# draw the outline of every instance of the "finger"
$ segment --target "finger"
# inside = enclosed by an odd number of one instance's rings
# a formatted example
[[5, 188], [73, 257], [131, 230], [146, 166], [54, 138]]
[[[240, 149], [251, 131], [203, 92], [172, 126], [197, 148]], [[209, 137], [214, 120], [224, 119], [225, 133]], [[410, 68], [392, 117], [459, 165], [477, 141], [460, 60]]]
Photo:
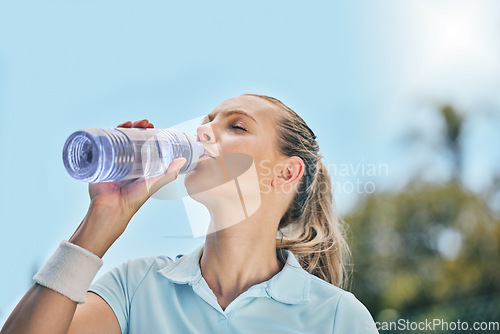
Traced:
[[174, 172], [174, 173], [178, 171], [183, 167], [187, 160], [185, 158], [181, 157], [180, 157], [173, 160], [167, 169], [165, 173], [166, 174]]
[[148, 190], [151, 185], [161, 179], [166, 182], [161, 185], [160, 187], [167, 183], [172, 181], [177, 178], [181, 168], [183, 167], [186, 162], [186, 159], [182, 157], [173, 160], [167, 169], [164, 173], [153, 177], [145, 178], [141, 177], [127, 180], [121, 182], [120, 186], [123, 187], [127, 186], [133, 183], [136, 185], [140, 183], [146, 183]]
[[147, 126], [147, 128], [154, 128], [154, 125], [151, 123], [150, 122]]
[[132, 122], [130, 121], [126, 121], [128, 122], [125, 122], [117, 126], [117, 127], [130, 128], [132, 127]]
[[135, 128], [143, 128], [147, 127], [147, 126], [149, 123], [147, 119], [142, 119], [144, 120], [137, 121], [133, 123], [132, 127]]

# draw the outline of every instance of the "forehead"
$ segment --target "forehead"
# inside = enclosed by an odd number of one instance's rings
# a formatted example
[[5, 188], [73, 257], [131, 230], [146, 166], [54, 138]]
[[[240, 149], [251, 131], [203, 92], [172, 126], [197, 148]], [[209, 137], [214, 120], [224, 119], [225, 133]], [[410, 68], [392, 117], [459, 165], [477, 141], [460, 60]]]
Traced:
[[259, 122], [265, 122], [267, 121], [274, 122], [276, 116], [278, 111], [276, 106], [270, 102], [258, 97], [252, 96], [242, 95], [227, 100], [223, 102], [214, 109], [209, 115], [214, 117], [220, 112], [224, 112], [237, 110], [242, 111], [248, 114], [253, 117]]

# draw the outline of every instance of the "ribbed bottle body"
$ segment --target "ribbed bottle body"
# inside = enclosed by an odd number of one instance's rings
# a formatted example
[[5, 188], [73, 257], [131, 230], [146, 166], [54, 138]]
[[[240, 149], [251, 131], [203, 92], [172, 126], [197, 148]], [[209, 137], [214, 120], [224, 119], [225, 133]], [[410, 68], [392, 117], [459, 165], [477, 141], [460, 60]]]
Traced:
[[143, 177], [152, 177], [165, 172], [174, 158], [183, 157], [187, 160], [179, 173], [186, 173], [195, 168], [199, 158], [204, 152], [204, 146], [195, 140], [193, 136], [175, 129], [112, 128], [108, 129], [87, 128], [76, 132], [69, 136], [63, 148], [63, 160], [65, 167], [70, 175], [79, 180], [92, 183], [117, 181]]

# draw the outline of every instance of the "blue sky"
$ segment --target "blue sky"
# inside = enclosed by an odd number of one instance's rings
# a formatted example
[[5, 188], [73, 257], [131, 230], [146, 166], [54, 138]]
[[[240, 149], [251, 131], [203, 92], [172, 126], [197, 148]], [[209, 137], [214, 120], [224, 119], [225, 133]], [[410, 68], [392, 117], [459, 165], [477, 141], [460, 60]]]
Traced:
[[[219, 1], [168, 2], [164, 1], [45, 1], [5, 0], [0, 3], [0, 168], [3, 179], [1, 195], [0, 250], [3, 273], [0, 278], [0, 325], [29, 286], [33, 273], [50, 255], [61, 240], [69, 238], [84, 216], [88, 205], [87, 185], [72, 179], [63, 168], [61, 153], [65, 139], [74, 131], [87, 127], [112, 127], [124, 121], [147, 118], [158, 127], [167, 127], [208, 113], [223, 100], [244, 93], [261, 93], [279, 98], [299, 113], [316, 133], [325, 162], [330, 165], [349, 164], [354, 167], [369, 164], [387, 164], [389, 173], [373, 177], [353, 175], [333, 177], [343, 182], [372, 182], [378, 190], [401, 186], [417, 168], [433, 163], [426, 176], [436, 179], [446, 175], [446, 161], [435, 159], [424, 147], [403, 147], [398, 142], [411, 129], [432, 135], [440, 126], [432, 111], [434, 103], [450, 101], [469, 114], [471, 121], [467, 144], [466, 181], [476, 191], [488, 184], [491, 173], [499, 164], [497, 127], [500, 123], [500, 4], [496, 1], [411, 1], [255, 1], [249, 2]], [[139, 211], [124, 234], [104, 257], [103, 272], [129, 258], [159, 254], [174, 255], [192, 251], [203, 239], [175, 238], [167, 236], [190, 235], [189, 225], [181, 202], [151, 200]], [[336, 195], [341, 214], [355, 205], [358, 194], [339, 190]]]

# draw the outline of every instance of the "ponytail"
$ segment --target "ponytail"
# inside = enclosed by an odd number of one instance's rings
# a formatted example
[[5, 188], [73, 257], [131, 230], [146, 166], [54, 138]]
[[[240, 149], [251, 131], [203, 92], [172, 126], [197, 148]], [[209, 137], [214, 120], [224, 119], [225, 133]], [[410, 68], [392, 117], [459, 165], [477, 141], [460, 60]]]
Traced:
[[[330, 178], [327, 170], [322, 161], [318, 160], [317, 165], [317, 172], [310, 186], [309, 195], [301, 205], [294, 200], [294, 204], [289, 209], [281, 220], [279, 227], [281, 238], [276, 240], [276, 250], [288, 249], [294, 253], [302, 267], [310, 273], [338, 287], [346, 287], [348, 276], [346, 269], [346, 261], [350, 256], [349, 248], [344, 238], [345, 228], [338, 217], [334, 205]], [[289, 228], [289, 236], [285, 236], [282, 229]], [[296, 199], [301, 197], [296, 195]]]
[[349, 248], [344, 238], [345, 226], [342, 220], [338, 217], [333, 198], [333, 191], [329, 173], [322, 161], [315, 135], [300, 116], [277, 99], [266, 96], [249, 94], [266, 100], [272, 103], [284, 112], [277, 122], [276, 146], [280, 152], [286, 156], [298, 156], [304, 161], [305, 171], [300, 183], [299, 189], [285, 214], [281, 219], [278, 228], [278, 234], [282, 235], [276, 239], [276, 245], [277, 255], [283, 259], [283, 248], [291, 251], [296, 257], [302, 268], [323, 280], [341, 288], [347, 286], [348, 273], [346, 263], [350, 258]]

